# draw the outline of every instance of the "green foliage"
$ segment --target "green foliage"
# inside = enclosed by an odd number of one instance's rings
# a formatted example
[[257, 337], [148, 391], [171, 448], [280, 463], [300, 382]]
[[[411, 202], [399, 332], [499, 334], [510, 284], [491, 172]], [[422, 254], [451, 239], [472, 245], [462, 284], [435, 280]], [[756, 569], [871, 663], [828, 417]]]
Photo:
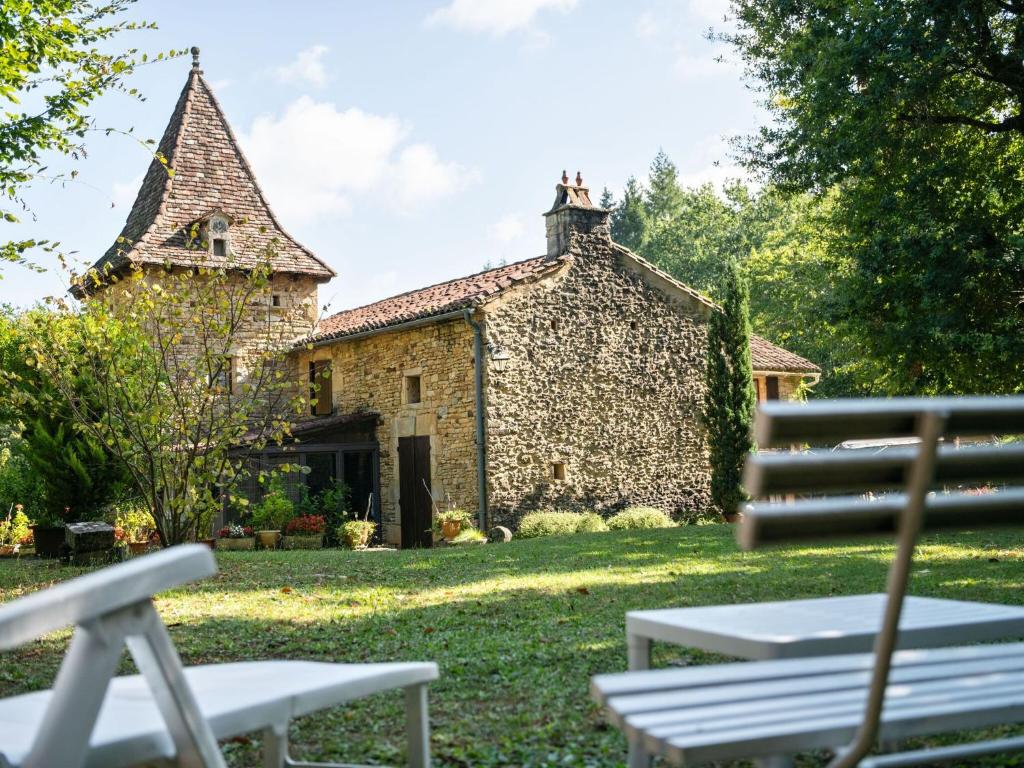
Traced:
[[0, 545], [16, 545], [29, 536], [31, 532], [29, 519], [21, 507], [14, 507], [0, 522]]
[[[0, 0], [0, 187], [7, 205], [0, 207], [0, 222], [15, 223], [19, 220], [15, 211], [26, 207], [22, 193], [35, 180], [74, 182], [78, 171], [47, 173], [46, 163], [55, 154], [76, 160], [85, 155], [84, 140], [87, 132], [96, 130], [87, 111], [97, 97], [114, 90], [133, 98], [142, 98], [135, 88], [128, 87], [124, 82], [147, 57], [132, 49], [117, 51], [112, 41], [124, 32], [154, 27], [149, 23], [124, 20], [122, 15], [135, 0], [109, 0], [99, 4], [85, 0], [47, 0], [43, 2]], [[59, 247], [59, 243], [31, 240], [0, 242], [0, 262], [25, 263], [28, 252], [37, 247], [53, 254]]]
[[677, 525], [668, 514], [662, 510], [651, 507], [638, 506], [627, 508], [608, 519], [607, 528], [614, 530], [652, 529], [673, 527]]
[[747, 288], [735, 262], [729, 267], [722, 309], [712, 313], [709, 325], [709, 334], [704, 415], [708, 436], [711, 470], [711, 494], [713, 504], [724, 514], [733, 513], [745, 498], [741, 485], [742, 466], [753, 445], [751, 433], [756, 397], [753, 386], [749, 340], [750, 334]]
[[516, 534], [518, 538], [532, 538], [544, 536], [563, 535], [585, 532], [607, 530], [603, 525], [603, 520], [599, 526], [600, 517], [595, 512], [577, 512], [553, 510], [544, 510], [525, 514], [521, 520]]
[[583, 512], [577, 522], [576, 532], [580, 533], [601, 532], [609, 530], [609, 526], [600, 515], [595, 512]]
[[757, 81], [774, 122], [742, 145], [748, 165], [772, 184], [790, 191], [836, 190], [828, 249], [849, 267], [837, 276], [833, 317], [864, 363], [855, 379], [873, 392], [893, 394], [1020, 392], [1024, 387], [1024, 235], [1019, 224], [1024, 218], [1024, 99], [1020, 85], [1024, 43], [1022, 10], [1016, 3], [910, 0], [906, 2], [735, 0], [737, 31], [728, 37]]
[[[101, 292], [77, 310], [56, 299], [51, 310], [41, 314], [39, 322], [45, 332], [28, 342], [29, 361], [55, 392], [54, 399], [67, 409], [76, 434], [88, 436], [112, 455], [129, 479], [131, 491], [151, 508], [161, 542], [165, 546], [209, 536], [212, 516], [221, 508], [222, 496], [251, 467], [251, 457], [271, 443], [280, 444], [288, 432], [291, 418], [303, 411], [304, 399], [287, 356], [288, 330], [270, 313], [252, 313], [252, 306], [270, 304], [272, 249], [253, 254], [244, 271], [227, 266], [202, 267], [202, 253], [195, 253], [199, 267], [190, 271], [135, 271], [123, 277], [90, 273], [79, 281]], [[235, 355], [244, 334], [245, 355]], [[87, 382], [89, 396], [82, 396], [81, 382]], [[233, 357], [238, 365], [236, 374], [231, 374]], [[234, 376], [230, 386], [224, 386], [226, 376]]]
[[296, 514], [296, 504], [288, 497], [280, 476], [275, 476], [270, 482], [269, 488], [259, 503], [254, 506], [251, 513], [253, 528], [258, 531], [283, 530], [286, 525]]
[[473, 527], [465, 527], [460, 530], [458, 535], [448, 543], [454, 545], [471, 544], [478, 544], [487, 541], [487, 537], [484, 533]]
[[148, 541], [150, 533], [154, 530], [154, 519], [148, 508], [137, 500], [132, 500], [120, 503], [115, 508], [114, 525], [124, 531], [129, 542]]
[[31, 520], [38, 520], [44, 516], [46, 507], [46, 491], [41, 478], [33, 472], [29, 463], [18, 449], [18, 440], [14, 439], [0, 445], [0, 515], [20, 504]]
[[356, 549], [365, 546], [371, 538], [376, 527], [375, 523], [371, 521], [357, 520], [351, 520], [340, 525], [335, 533], [337, 537], [348, 549]]
[[436, 521], [439, 525], [448, 522], [458, 522], [464, 525], [472, 525], [474, 518], [471, 512], [460, 508], [455, 507], [438, 511], [435, 517]]

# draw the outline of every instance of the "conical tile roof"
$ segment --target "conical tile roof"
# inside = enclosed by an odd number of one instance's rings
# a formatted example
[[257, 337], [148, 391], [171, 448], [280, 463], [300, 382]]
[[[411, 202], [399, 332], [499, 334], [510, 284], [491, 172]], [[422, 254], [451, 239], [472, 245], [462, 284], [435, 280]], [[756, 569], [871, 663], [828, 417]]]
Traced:
[[195, 61], [157, 149], [168, 165], [153, 158], [120, 236], [94, 266], [100, 273], [123, 268], [130, 263], [217, 266], [215, 258], [206, 249], [198, 250], [195, 242], [188, 244], [193, 224], [218, 211], [230, 218], [231, 265], [243, 267], [257, 262], [270, 252], [276, 272], [309, 275], [325, 281], [334, 276], [333, 270], [292, 237], [280, 225], [265, 198], [210, 87]]

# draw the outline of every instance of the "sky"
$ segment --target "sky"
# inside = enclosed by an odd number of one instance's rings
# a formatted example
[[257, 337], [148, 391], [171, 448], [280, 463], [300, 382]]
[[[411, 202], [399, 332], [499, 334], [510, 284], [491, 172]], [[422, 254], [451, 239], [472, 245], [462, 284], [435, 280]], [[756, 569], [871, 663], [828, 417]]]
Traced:
[[[200, 46], [202, 68], [284, 228], [334, 268], [338, 276], [320, 290], [320, 302], [334, 312], [477, 271], [486, 265], [529, 258], [545, 252], [542, 213], [550, 208], [561, 173], [580, 171], [595, 200], [605, 186], [618, 193], [630, 175], [642, 177], [660, 148], [676, 162], [685, 183], [719, 182], [742, 175], [730, 155], [727, 138], [752, 132], [763, 118], [727, 49], [706, 39], [708, 28], [725, 29], [728, 0], [396, 0], [392, 2], [224, 0], [140, 0], [130, 15], [158, 23], [158, 31], [132, 32], [120, 44], [154, 52]], [[76, 163], [55, 157], [46, 174], [76, 168], [77, 181], [63, 186], [38, 181], [26, 196], [32, 212], [18, 225], [4, 225], [5, 239], [47, 238], [91, 264], [118, 236], [151, 157], [134, 138], [95, 131], [87, 139], [88, 157]], [[188, 56], [140, 68], [130, 81], [147, 97], [143, 103], [121, 94], [106, 94], [92, 110], [97, 128], [132, 129], [136, 137], [159, 139], [191, 66]], [[3, 266], [0, 302], [23, 306], [66, 290], [66, 279], [58, 268], [39, 274], [17, 266]]]

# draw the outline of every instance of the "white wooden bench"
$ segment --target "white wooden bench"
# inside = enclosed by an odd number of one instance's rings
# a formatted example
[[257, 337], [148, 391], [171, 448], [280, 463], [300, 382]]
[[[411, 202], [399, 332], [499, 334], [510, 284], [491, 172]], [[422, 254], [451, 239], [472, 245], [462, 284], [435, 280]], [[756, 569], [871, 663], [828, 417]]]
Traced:
[[[825, 401], [811, 404], [768, 404], [759, 411], [755, 432], [759, 446], [834, 445], [844, 440], [914, 436], [921, 441], [912, 447], [867, 456], [827, 451], [763, 453], [749, 457], [744, 483], [752, 498], [799, 497], [791, 501], [757, 501], [745, 506], [737, 537], [744, 550], [776, 542], [842, 537], [865, 532], [897, 533], [899, 542], [889, 575], [888, 599], [873, 653], [731, 664], [595, 676], [591, 693], [630, 739], [682, 766], [746, 757], [760, 761], [820, 748], [836, 751], [829, 768], [906, 766], [1024, 750], [1024, 737], [866, 757], [879, 741], [891, 744], [909, 737], [1024, 722], [1024, 643], [895, 652], [900, 616], [916, 542], [921, 530], [1024, 524], [1024, 446], [1013, 444], [959, 448], [939, 444], [943, 438], [1024, 434], [1024, 397]], [[994, 492], [977, 494], [970, 485], [992, 483]]]
[[[215, 574], [217, 565], [209, 549], [196, 544], [172, 548], [77, 578], [0, 606], [0, 652], [19, 646], [70, 625], [77, 627], [52, 689], [0, 699], [0, 766], [26, 768], [112, 768], [164, 760], [180, 766], [224, 767], [217, 740], [262, 730], [265, 768], [329, 765], [293, 761], [288, 755], [288, 723], [294, 718], [382, 691], [405, 688], [409, 766], [424, 768], [429, 765], [429, 733], [426, 685], [439, 677], [434, 663], [337, 664], [300, 661], [255, 661], [184, 668], [151, 599], [158, 592]], [[126, 644], [140, 675], [113, 677]]]

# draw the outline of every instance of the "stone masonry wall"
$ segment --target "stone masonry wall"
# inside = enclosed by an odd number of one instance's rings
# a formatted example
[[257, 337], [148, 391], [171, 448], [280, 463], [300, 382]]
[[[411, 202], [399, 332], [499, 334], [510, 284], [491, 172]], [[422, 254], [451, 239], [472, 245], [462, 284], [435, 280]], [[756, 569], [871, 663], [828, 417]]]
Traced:
[[[333, 405], [339, 414], [368, 408], [382, 415], [378, 430], [382, 518], [386, 542], [400, 543], [398, 460], [398, 437], [430, 435], [432, 493], [440, 509], [449, 502], [471, 511], [476, 511], [475, 396], [473, 378], [473, 333], [462, 319], [400, 331], [394, 331], [337, 343], [299, 354], [299, 371], [306, 371], [310, 360], [331, 360]], [[421, 382], [421, 403], [405, 403], [404, 377], [419, 374]]]
[[[592, 507], [606, 513], [634, 504], [653, 505], [677, 514], [702, 513], [709, 505], [709, 462], [701, 413], [704, 385], [707, 307], [659, 287], [659, 278], [644, 274], [599, 227], [589, 234], [572, 233], [571, 261], [563, 271], [531, 287], [513, 291], [485, 307], [487, 342], [506, 348], [510, 358], [503, 373], [487, 370], [487, 409], [489, 504], [492, 522], [514, 526], [523, 512], [542, 507]], [[565, 480], [554, 478], [554, 462], [563, 463]]]

